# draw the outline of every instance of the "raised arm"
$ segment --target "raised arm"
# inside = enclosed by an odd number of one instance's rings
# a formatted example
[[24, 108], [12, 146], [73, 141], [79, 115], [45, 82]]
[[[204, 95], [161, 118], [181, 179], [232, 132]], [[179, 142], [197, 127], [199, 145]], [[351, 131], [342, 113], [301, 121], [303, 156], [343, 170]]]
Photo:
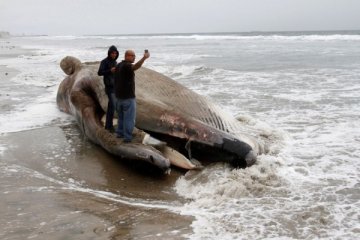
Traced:
[[140, 68], [145, 61], [146, 59], [150, 57], [150, 53], [147, 51], [145, 51], [144, 55], [136, 64], [132, 65], [133, 70], [135, 71]]

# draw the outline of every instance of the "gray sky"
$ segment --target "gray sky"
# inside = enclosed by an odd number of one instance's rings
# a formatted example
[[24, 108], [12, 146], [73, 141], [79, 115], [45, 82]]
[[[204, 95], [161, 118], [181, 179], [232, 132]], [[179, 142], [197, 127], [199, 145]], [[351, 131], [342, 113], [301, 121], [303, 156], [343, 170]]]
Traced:
[[79, 35], [86, 34], [123, 34], [146, 33], [180, 33], [203, 32], [233, 32], [256, 31], [287, 31], [310, 30], [360, 30], [360, 0], [125, 0], [0, 0], [0, 31], [8, 31], [13, 34]]

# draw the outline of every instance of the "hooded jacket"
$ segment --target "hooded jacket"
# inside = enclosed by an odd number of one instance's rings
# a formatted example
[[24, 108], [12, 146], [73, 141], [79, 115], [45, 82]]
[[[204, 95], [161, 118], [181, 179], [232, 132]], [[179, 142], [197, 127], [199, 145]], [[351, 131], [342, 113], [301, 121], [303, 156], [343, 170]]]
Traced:
[[[103, 76], [103, 80], [105, 85], [105, 90], [109, 90], [112, 92], [113, 92], [114, 86], [114, 75], [111, 71], [112, 66], [113, 67], [116, 67], [117, 63], [116, 61], [119, 55], [119, 53], [116, 47], [115, 46], [111, 46], [108, 50], [108, 56], [104, 59], [101, 61], [98, 73], [99, 76]], [[112, 52], [116, 52], [117, 54], [116, 58], [114, 59], [112, 59], [110, 55]]]

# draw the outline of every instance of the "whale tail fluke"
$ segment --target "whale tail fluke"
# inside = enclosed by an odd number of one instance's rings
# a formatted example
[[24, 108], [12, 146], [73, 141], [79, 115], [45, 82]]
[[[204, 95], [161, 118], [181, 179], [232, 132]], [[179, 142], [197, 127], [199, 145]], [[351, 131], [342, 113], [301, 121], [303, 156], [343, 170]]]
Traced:
[[82, 64], [80, 60], [74, 57], [70, 56], [66, 56], [61, 60], [60, 65], [61, 69], [63, 70], [65, 74], [70, 75], [74, 73], [78, 70], [80, 69]]

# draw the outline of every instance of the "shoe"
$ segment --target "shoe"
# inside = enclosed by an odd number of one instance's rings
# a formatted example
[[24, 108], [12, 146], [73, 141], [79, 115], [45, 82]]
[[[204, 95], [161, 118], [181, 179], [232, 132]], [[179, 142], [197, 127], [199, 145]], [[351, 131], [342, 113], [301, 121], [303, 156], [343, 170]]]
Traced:
[[112, 133], [116, 132], [115, 131], [115, 128], [113, 127], [109, 128], [104, 128], [107, 130]]

